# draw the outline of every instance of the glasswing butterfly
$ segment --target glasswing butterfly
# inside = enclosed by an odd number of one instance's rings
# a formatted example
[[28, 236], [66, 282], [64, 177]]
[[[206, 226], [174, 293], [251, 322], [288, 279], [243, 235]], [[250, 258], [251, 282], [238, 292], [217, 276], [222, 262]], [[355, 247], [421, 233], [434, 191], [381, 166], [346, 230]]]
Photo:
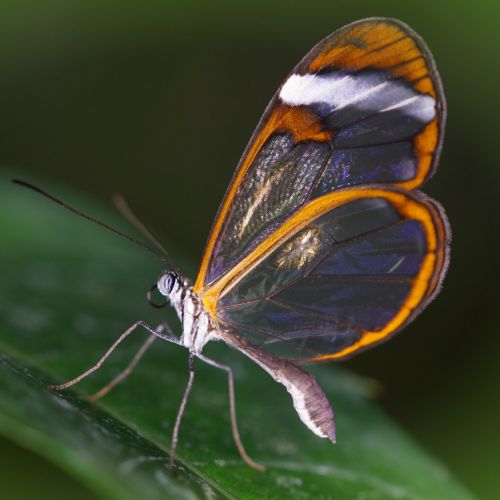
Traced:
[[[286, 78], [268, 106], [239, 163], [216, 218], [194, 285], [170, 264], [147, 295], [152, 304], [160, 307], [167, 302], [175, 309], [182, 323], [182, 335], [175, 336], [166, 323], [154, 328], [140, 320], [123, 333], [96, 365], [69, 383], [51, 387], [57, 390], [68, 388], [95, 371], [123, 339], [140, 325], [151, 334], [125, 371], [92, 397], [99, 398], [129, 374], [156, 337], [187, 347], [189, 351], [189, 377], [172, 436], [170, 458], [173, 463], [181, 420], [193, 382], [195, 357], [228, 373], [232, 434], [242, 458], [253, 468], [264, 469], [247, 455], [239, 437], [236, 418], [232, 369], [201, 354], [206, 343], [217, 338], [246, 355], [287, 388], [301, 421], [317, 436], [335, 441], [336, 433], [332, 407], [315, 378], [300, 366], [306, 363], [342, 359], [387, 339], [414, 319], [437, 294], [448, 264], [450, 230], [442, 207], [416, 189], [429, 179], [437, 167], [445, 123], [445, 102], [440, 79], [431, 55], [422, 39], [401, 21], [373, 17], [347, 25], [317, 44]], [[41, 193], [69, 209], [155, 252], [151, 248], [72, 208], [38, 188], [21, 181], [15, 181]], [[157, 245], [162, 247], [120, 200], [121, 211]], [[155, 290], [165, 297], [165, 302], [157, 305], [151, 297]]]

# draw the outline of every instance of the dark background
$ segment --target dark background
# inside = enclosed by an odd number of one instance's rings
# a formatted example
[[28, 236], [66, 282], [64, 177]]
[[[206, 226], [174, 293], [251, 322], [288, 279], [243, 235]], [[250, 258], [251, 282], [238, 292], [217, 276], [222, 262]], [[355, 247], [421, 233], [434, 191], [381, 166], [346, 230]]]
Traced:
[[[195, 262], [199, 261], [213, 218], [239, 158], [263, 110], [284, 76], [314, 44], [332, 31], [353, 20], [374, 15], [401, 18], [426, 40], [434, 55], [444, 83], [448, 104], [448, 124], [439, 172], [424, 190], [445, 205], [454, 234], [450, 270], [441, 295], [415, 323], [387, 344], [343, 364], [351, 370], [382, 382], [381, 404], [424, 447], [447, 464], [454, 474], [481, 498], [498, 498], [498, 472], [500, 465], [500, 368], [498, 247], [500, 168], [498, 164], [500, 105], [499, 1], [447, 2], [370, 0], [287, 2], [179, 2], [155, 1], [131, 2], [3, 1], [0, 8], [0, 165], [19, 168], [26, 177], [60, 181], [104, 201], [114, 192], [122, 192], [143, 220]], [[41, 479], [38, 492], [75, 490], [72, 480], [14, 444], [0, 441], [0, 466], [15, 478], [20, 465]]]

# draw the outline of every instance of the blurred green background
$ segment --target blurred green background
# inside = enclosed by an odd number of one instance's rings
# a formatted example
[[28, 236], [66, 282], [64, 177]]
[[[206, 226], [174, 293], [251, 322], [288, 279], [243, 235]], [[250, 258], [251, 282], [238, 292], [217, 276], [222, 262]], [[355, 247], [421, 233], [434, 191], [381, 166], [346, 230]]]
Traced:
[[[479, 498], [498, 498], [500, 457], [500, 340], [499, 331], [497, 233], [499, 222], [500, 167], [497, 160], [500, 117], [500, 42], [498, 32], [500, 5], [499, 1], [451, 2], [367, 0], [216, 2], [120, 1], [80, 2], [3, 0], [0, 7], [0, 165], [23, 169], [25, 178], [56, 180], [104, 200], [117, 191], [124, 193], [137, 214], [195, 262], [199, 261], [213, 218], [241, 153], [269, 99], [286, 74], [313, 45], [330, 32], [353, 20], [374, 15], [396, 17], [406, 22], [424, 38], [433, 53], [442, 77], [448, 104], [448, 123], [440, 169], [425, 190], [445, 206], [453, 228], [451, 267], [441, 295], [415, 323], [390, 342], [343, 364], [351, 370], [382, 382], [381, 404], [415, 439], [445, 463]], [[28, 474], [44, 478], [36, 498], [54, 498], [54, 492], [74, 491], [75, 498], [87, 498], [87, 493], [52, 466], [10, 442], [0, 441], [1, 481], [15, 483]]]

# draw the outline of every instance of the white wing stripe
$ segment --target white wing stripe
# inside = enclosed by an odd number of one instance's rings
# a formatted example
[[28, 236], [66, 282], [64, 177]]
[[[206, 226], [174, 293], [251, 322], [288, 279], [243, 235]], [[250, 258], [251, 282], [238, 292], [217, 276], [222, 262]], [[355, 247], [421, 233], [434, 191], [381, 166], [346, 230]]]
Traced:
[[385, 72], [380, 71], [369, 74], [361, 73], [346, 75], [342, 72], [335, 72], [325, 75], [319, 75], [307, 73], [303, 75], [293, 74], [289, 77], [280, 90], [279, 97], [283, 103], [294, 106], [305, 105], [319, 105], [326, 106], [328, 114], [352, 106], [359, 110], [371, 112], [385, 112], [399, 109], [403, 114], [419, 120], [425, 123], [433, 119], [436, 112], [434, 98], [427, 94], [421, 94], [408, 85], [401, 81], [387, 79]]

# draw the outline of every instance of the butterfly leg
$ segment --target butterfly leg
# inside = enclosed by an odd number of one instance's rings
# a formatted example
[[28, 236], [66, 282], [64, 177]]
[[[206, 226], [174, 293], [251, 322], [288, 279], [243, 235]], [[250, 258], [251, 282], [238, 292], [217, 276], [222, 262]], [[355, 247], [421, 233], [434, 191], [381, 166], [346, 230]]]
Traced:
[[171, 443], [169, 453], [169, 466], [172, 467], [174, 466], [175, 455], [177, 446], [180, 427], [181, 422], [185, 409], [192, 387], [195, 373], [194, 368], [194, 354], [190, 353], [189, 360], [189, 374], [188, 381], [185, 388], [183, 396], [176, 418], [174, 428], [172, 434]]
[[132, 372], [139, 362], [145, 353], [154, 342], [158, 338], [154, 335], [150, 335], [142, 345], [136, 353], [131, 361], [127, 367], [107, 384], [98, 391], [89, 397], [89, 400], [96, 401], [104, 396], [117, 385], [121, 382]]
[[[96, 401], [104, 396], [117, 385], [125, 379], [135, 368], [145, 353], [158, 337], [153, 334], [151, 334], [136, 353], [127, 367], [106, 385], [98, 391], [89, 397], [89, 400]], [[175, 337], [168, 323], [164, 322], [156, 328], [157, 332], [167, 331], [169, 337]]]
[[[99, 360], [96, 364], [77, 377], [63, 384], [49, 386], [49, 389], [54, 390], [64, 390], [76, 384], [99, 369], [105, 361], [121, 342], [122, 342], [135, 330], [139, 327], [142, 327], [148, 331], [153, 338], [160, 338], [176, 344], [180, 343], [178, 338], [171, 334], [170, 329], [163, 324], [160, 325], [155, 329], [143, 321], [138, 321], [122, 333], [119, 337]], [[132, 370], [151, 343], [152, 341], [146, 346], [147, 340], [146, 342], [134, 358], [128, 368], [132, 365], [130, 371]], [[168, 333], [166, 334], [162, 333], [168, 328]], [[107, 392], [113, 387], [109, 387]], [[120, 380], [114, 384], [115, 386]]]
[[197, 357], [206, 363], [216, 368], [226, 371], [228, 378], [229, 393], [230, 413], [232, 432], [234, 441], [242, 459], [251, 467], [262, 472], [266, 470], [264, 466], [260, 465], [250, 458], [245, 449], [242, 443], [237, 423], [234, 387], [234, 379], [231, 367], [217, 362], [198, 353]]

